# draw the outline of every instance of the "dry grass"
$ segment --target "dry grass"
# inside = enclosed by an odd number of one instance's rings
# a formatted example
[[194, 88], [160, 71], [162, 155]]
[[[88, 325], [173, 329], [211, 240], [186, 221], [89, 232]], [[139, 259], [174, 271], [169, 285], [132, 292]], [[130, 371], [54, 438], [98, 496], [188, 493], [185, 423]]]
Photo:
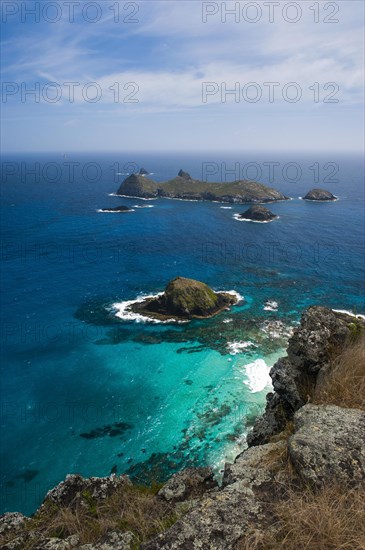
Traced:
[[[30, 521], [26, 525], [24, 532], [32, 535], [32, 539], [28, 539], [24, 547], [27, 550], [38, 548], [39, 540], [49, 537], [55, 537], [63, 539], [71, 535], [79, 535], [80, 544], [95, 543], [101, 539], [109, 530], [122, 532], [131, 531], [135, 536], [135, 548], [139, 548], [141, 543], [170, 527], [178, 519], [178, 515], [172, 506], [155, 497], [156, 490], [138, 486], [126, 486], [117, 491], [103, 502], [96, 502], [86, 491], [83, 495], [82, 503], [76, 507], [59, 507], [51, 503]], [[0, 543], [0, 547], [6, 542], [5, 537]], [[34, 533], [38, 534], [35, 538]]]
[[273, 528], [264, 533], [253, 530], [252, 533], [238, 543], [237, 550], [365, 550], [365, 485], [352, 489], [332, 486], [324, 488], [317, 493], [308, 489], [299, 491], [289, 490], [285, 499], [274, 505], [273, 510], [276, 519]]
[[319, 404], [334, 404], [342, 407], [351, 408], [356, 408], [365, 410], [365, 336], [363, 331], [356, 340], [343, 349], [341, 353], [334, 358], [331, 364], [330, 369], [323, 379], [317, 383], [313, 398], [313, 402]]

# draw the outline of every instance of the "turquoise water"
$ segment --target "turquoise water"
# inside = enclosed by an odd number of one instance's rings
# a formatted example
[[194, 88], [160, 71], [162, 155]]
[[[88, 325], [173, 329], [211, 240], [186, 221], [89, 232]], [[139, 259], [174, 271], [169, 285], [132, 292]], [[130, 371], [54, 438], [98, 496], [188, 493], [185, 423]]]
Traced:
[[[273, 159], [256, 156], [241, 160], [299, 162], [304, 174], [296, 184], [281, 177], [270, 183], [294, 199], [272, 205], [271, 209], [281, 217], [271, 224], [242, 223], [232, 218], [246, 207], [221, 208], [220, 204], [165, 200], [145, 201], [111, 196], [125, 176], [113, 174], [115, 160], [124, 174], [127, 157], [69, 155], [66, 160], [79, 162], [81, 167], [93, 161], [102, 167], [100, 177], [94, 182], [78, 168], [71, 182], [61, 157], [30, 157], [4, 159], [6, 170], [19, 171], [11, 176], [3, 172], [1, 209], [3, 306], [1, 313], [2, 363], [2, 488], [1, 509], [32, 513], [50, 487], [64, 478], [67, 473], [78, 472], [86, 476], [127, 472], [139, 481], [164, 480], [176, 470], [189, 465], [213, 464], [217, 472], [244, 447], [244, 436], [255, 415], [261, 410], [269, 386], [268, 368], [282, 354], [292, 327], [296, 325], [305, 306], [319, 304], [364, 313], [364, 281], [363, 174], [361, 159], [354, 157], [339, 158], [338, 183], [321, 183], [340, 198], [336, 203], [307, 203], [298, 198], [314, 185], [311, 167], [316, 160], [323, 166], [330, 158]], [[162, 291], [169, 279], [179, 275], [203, 280], [217, 290], [236, 290], [245, 300], [216, 318], [179, 325], [124, 322], [115, 317], [114, 304]], [[160, 157], [144, 155], [133, 162], [152, 171], [158, 181], [173, 177], [181, 167], [200, 178], [203, 160], [188, 154]], [[63, 171], [55, 182], [52, 171], [38, 175], [21, 174], [21, 163], [28, 167], [56, 161]], [[146, 206], [127, 214], [101, 214], [96, 210], [120, 204]], [[207, 161], [234, 163], [238, 158], [224, 159], [212, 155]], [[264, 309], [267, 299], [278, 302], [273, 311]]]

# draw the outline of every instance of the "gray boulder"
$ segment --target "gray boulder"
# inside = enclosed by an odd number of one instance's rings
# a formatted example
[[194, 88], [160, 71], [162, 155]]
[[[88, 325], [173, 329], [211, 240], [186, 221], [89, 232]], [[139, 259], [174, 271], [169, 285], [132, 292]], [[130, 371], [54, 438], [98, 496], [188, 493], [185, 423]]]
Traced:
[[296, 412], [294, 417], [295, 433], [289, 439], [289, 455], [298, 474], [305, 482], [318, 487], [325, 483], [341, 482], [346, 483], [360, 482], [365, 479], [365, 412], [357, 409], [347, 409], [332, 405], [316, 405], [308, 404]]
[[204, 468], [189, 468], [175, 474], [171, 477], [158, 493], [158, 496], [169, 502], [179, 502], [200, 497], [209, 490], [217, 487], [218, 485], [214, 478], [213, 470], [209, 467]]
[[226, 550], [233, 549], [240, 538], [254, 525], [256, 530], [264, 532], [270, 525], [272, 518], [268, 501], [281, 485], [284, 474], [270, 467], [270, 455], [285, 446], [285, 441], [252, 448], [244, 452], [236, 460], [235, 464], [226, 467], [225, 478], [228, 484], [220, 491], [213, 491], [207, 495], [169, 529], [151, 541], [141, 546], [145, 550], [201, 550], [205, 549], [220, 550]]
[[87, 500], [91, 498], [97, 502], [99, 502], [111, 495], [120, 488], [132, 484], [127, 475], [116, 476], [114, 473], [108, 477], [99, 477], [84, 478], [80, 475], [76, 474], [66, 475], [66, 479], [48, 492], [42, 505], [39, 510], [41, 512], [49, 503], [53, 503], [63, 507], [69, 507], [73, 509], [78, 505], [87, 504]]

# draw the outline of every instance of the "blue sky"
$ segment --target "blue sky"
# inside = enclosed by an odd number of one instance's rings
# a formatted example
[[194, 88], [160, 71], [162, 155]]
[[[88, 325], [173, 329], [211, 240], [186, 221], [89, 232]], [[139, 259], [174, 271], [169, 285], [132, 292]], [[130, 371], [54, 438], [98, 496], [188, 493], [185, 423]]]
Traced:
[[[291, 8], [286, 1], [275, 7], [273, 22], [269, 20], [269, 7], [263, 2], [253, 2], [254, 6], [248, 9], [248, 2], [209, 2], [176, 0], [124, 2], [102, 0], [83, 13], [87, 1], [74, 2], [74, 22], [64, 1], [58, 0], [58, 11], [54, 7], [55, 2], [12, 1], [2, 1], [2, 152], [33, 151], [231, 151], [235, 150], [322, 151], [355, 151], [363, 149], [363, 29], [364, 5], [362, 1], [313, 2], [300, 0]], [[39, 102], [30, 94], [24, 97], [24, 91], [39, 87]], [[38, 21], [25, 10], [41, 6]], [[224, 103], [224, 84], [228, 90], [235, 88], [237, 95], [227, 95]], [[202, 100], [202, 91], [208, 81], [211, 93]], [[225, 9], [239, 8], [235, 15], [222, 16]], [[269, 85], [275, 82], [273, 102], [269, 98]], [[301, 96], [296, 103], [292, 101], [299, 89]], [[99, 101], [86, 101], [85, 93], [90, 100], [98, 94]], [[74, 90], [74, 102], [70, 101], [71, 86]], [[59, 101], [47, 101], [47, 96], [52, 99], [59, 95]], [[121, 16], [116, 20], [116, 5]], [[262, 96], [253, 103], [254, 94]], [[297, 22], [288, 22], [298, 14]], [[325, 98], [339, 100], [325, 103]], [[101, 20], [92, 23], [85, 18]], [[325, 18], [339, 22], [326, 23]], [[318, 12], [310, 7], [317, 4]]]

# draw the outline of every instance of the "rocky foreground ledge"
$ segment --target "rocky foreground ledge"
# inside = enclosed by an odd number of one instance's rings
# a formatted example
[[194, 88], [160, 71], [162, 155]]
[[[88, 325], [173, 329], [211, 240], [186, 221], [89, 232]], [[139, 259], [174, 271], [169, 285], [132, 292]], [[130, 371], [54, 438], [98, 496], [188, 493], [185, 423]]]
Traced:
[[[275, 516], [278, 503], [287, 501], [290, 491], [314, 495], [323, 488], [338, 484], [345, 493], [365, 486], [365, 434], [364, 369], [363, 347], [365, 324], [362, 319], [321, 307], [312, 307], [305, 311], [300, 324], [289, 341], [287, 356], [279, 360], [270, 371], [275, 392], [268, 395], [265, 413], [256, 423], [248, 439], [250, 447], [225, 467], [222, 486], [218, 487], [210, 468], [189, 469], [174, 475], [161, 489], [150, 492], [143, 501], [138, 500], [138, 507], [134, 509], [136, 493], [141, 494], [141, 489], [134, 487], [127, 476], [85, 479], [73, 474], [50, 492], [33, 519], [17, 514], [5, 514], [0, 521], [1, 549], [16, 550], [22, 548], [64, 550], [72, 548], [87, 550], [175, 549], [192, 550], [239, 550], [249, 548], [278, 548], [270, 545], [259, 546], [259, 542], [275, 537], [278, 530]], [[85, 544], [71, 521], [62, 529], [59, 517], [66, 523], [75, 512], [88, 519], [86, 538], [94, 528], [96, 541]], [[361, 533], [365, 533], [363, 522], [351, 530], [349, 544], [343, 547], [359, 550], [364, 547]], [[159, 526], [142, 535], [138, 526], [155, 514]], [[353, 396], [351, 401], [343, 392], [345, 378], [357, 387], [350, 389]], [[339, 388], [333, 393], [336, 368], [342, 368]], [[59, 535], [51, 535], [49, 527], [58, 518]], [[361, 512], [363, 500], [350, 512], [351, 516]], [[356, 356], [345, 357], [346, 349], [357, 349]], [[112, 515], [115, 511], [117, 520], [112, 526]], [[108, 511], [101, 524], [99, 515]], [[132, 509], [132, 518], [127, 512]]]

